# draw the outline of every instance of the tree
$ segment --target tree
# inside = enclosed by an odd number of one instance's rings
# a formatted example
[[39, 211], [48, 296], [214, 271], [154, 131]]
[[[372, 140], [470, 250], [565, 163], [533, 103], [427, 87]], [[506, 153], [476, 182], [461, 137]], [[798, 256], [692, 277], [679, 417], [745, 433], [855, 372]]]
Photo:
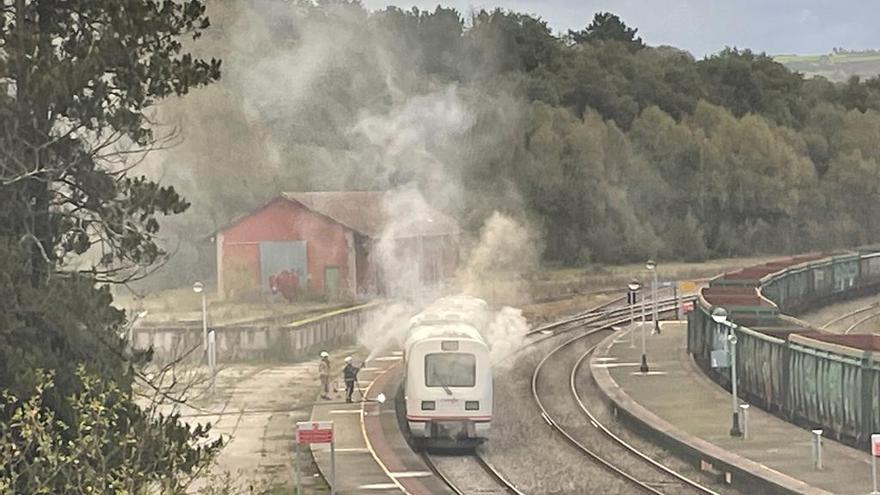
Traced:
[[[0, 80], [3, 86], [0, 95], [0, 279], [4, 298], [0, 302], [0, 388], [23, 398], [31, 397], [41, 384], [41, 370], [52, 371], [52, 387], [40, 393], [39, 412], [65, 425], [60, 434], [65, 441], [73, 441], [79, 427], [74, 399], [98, 380], [119, 389], [108, 396], [108, 406], [125, 412], [111, 427], [142, 433], [141, 440], [151, 446], [131, 468], [140, 470], [138, 486], [161, 479], [175, 479], [216, 453], [217, 443], [206, 450], [193, 444], [200, 436], [189, 434], [176, 417], [150, 418], [133, 403], [133, 382], [149, 353], [130, 355], [122, 338], [125, 315], [112, 307], [109, 291], [101, 282], [127, 280], [145, 271], [164, 255], [156, 240], [158, 215], [180, 213], [189, 205], [172, 189], [131, 173], [144, 153], [164, 143], [163, 136], [156, 136], [149, 109], [160, 100], [218, 80], [220, 61], [196, 59], [183, 49], [186, 38], [196, 39], [210, 24], [202, 1], [118, 0], [74, 1], [48, 0], [4, 0], [0, 21]], [[3, 477], [20, 474], [40, 457], [39, 450], [24, 450], [14, 464], [2, 466]], [[124, 463], [123, 456], [83, 459], [84, 463]], [[16, 407], [5, 407], [0, 413], [0, 423], [9, 425]], [[163, 463], [161, 457], [171, 450], [178, 453], [183, 462]], [[65, 261], [85, 266], [78, 270], [65, 266]]]
[[197, 37], [209, 24], [202, 1], [177, 2], [153, 0], [70, 2], [55, 0], [5, 0], [0, 38], [6, 62], [0, 69], [5, 88], [0, 97], [0, 149], [4, 150], [0, 160], [0, 234], [26, 245], [30, 254], [26, 266], [35, 285], [45, 283], [53, 265], [62, 261], [67, 253], [83, 254], [99, 246], [103, 252], [91, 273], [109, 275], [134, 265], [149, 265], [162, 254], [151, 237], [159, 230], [153, 215], [183, 212], [187, 205], [173, 190], [127, 173], [136, 154], [158, 143], [146, 112], [156, 100], [172, 95], [180, 95], [219, 78], [220, 61], [195, 59], [183, 51], [181, 36]]
[[583, 44], [601, 42], [619, 42], [625, 45], [630, 50], [635, 51], [645, 47], [641, 38], [637, 36], [638, 29], [628, 27], [618, 16], [609, 12], [601, 12], [595, 14], [593, 20], [585, 29], [578, 31], [569, 31], [569, 38], [576, 44]]
[[488, 68], [498, 72], [519, 71], [528, 73], [543, 67], [554, 66], [559, 62], [561, 47], [558, 39], [553, 36], [546, 21], [528, 15], [504, 11], [497, 9], [490, 12], [483, 10], [476, 13], [471, 20], [473, 26], [468, 31], [465, 37], [466, 45], [471, 56], [469, 69], [476, 70]]

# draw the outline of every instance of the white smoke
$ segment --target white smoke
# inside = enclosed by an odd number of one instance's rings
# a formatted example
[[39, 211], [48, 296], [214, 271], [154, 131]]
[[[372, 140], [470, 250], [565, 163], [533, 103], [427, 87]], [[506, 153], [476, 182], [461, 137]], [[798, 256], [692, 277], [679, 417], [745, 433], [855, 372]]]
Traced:
[[538, 240], [524, 224], [510, 216], [495, 211], [481, 229], [479, 243], [474, 247], [460, 271], [459, 276], [463, 292], [488, 300], [495, 304], [519, 305], [529, 300], [528, 277], [538, 266]]
[[494, 367], [508, 368], [514, 362], [506, 358], [518, 350], [523, 345], [526, 335], [530, 328], [520, 309], [509, 307], [504, 307], [495, 313], [493, 320], [484, 331], [484, 337], [490, 347], [490, 358]]
[[[459, 96], [455, 86], [449, 86], [442, 89], [406, 98], [384, 113], [364, 112], [350, 130], [364, 163], [371, 164], [372, 174], [383, 179], [380, 183], [405, 184], [386, 196], [384, 211], [386, 221], [381, 236], [374, 245], [371, 258], [386, 294], [398, 302], [377, 313], [362, 334], [360, 343], [370, 349], [370, 358], [384, 350], [403, 343], [411, 316], [439, 295], [438, 287], [424, 284], [422, 271], [425, 252], [433, 249], [431, 237], [422, 238], [417, 234], [433, 222], [433, 211], [446, 209], [461, 201], [461, 187], [449, 172], [455, 168], [439, 157], [451, 155], [444, 150], [455, 146], [476, 120]], [[431, 205], [425, 198], [420, 187], [430, 191]]]
[[365, 361], [369, 361], [378, 355], [389, 350], [400, 347], [406, 338], [409, 320], [413, 313], [413, 308], [410, 304], [399, 302], [392, 302], [387, 304], [373, 314], [361, 329], [358, 335], [359, 344], [368, 349], [369, 354]]
[[431, 243], [431, 238], [418, 237], [418, 233], [425, 225], [433, 222], [433, 211], [418, 190], [411, 186], [387, 195], [384, 204], [385, 215], [387, 222], [380, 238], [374, 245], [373, 262], [378, 263], [378, 269], [388, 297], [403, 298], [417, 304], [426, 297], [426, 289], [431, 289], [423, 284], [421, 270], [424, 263], [425, 242]]

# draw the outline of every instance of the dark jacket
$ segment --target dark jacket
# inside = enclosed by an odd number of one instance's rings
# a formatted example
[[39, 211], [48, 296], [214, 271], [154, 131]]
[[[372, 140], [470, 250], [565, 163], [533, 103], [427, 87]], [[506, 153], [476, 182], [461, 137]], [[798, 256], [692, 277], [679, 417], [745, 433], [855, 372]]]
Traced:
[[359, 368], [354, 366], [350, 363], [347, 363], [343, 370], [343, 376], [346, 381], [353, 381], [357, 380], [357, 375], [359, 371]]

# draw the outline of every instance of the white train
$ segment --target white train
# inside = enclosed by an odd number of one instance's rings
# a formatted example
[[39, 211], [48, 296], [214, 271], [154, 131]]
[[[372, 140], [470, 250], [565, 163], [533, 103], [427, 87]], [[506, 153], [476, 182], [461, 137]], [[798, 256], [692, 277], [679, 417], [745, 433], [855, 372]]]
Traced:
[[471, 448], [484, 441], [491, 425], [493, 405], [493, 381], [488, 346], [480, 333], [490, 321], [491, 313], [485, 301], [467, 296], [455, 296], [440, 299], [410, 320], [410, 330], [404, 346], [405, 371], [404, 392], [406, 419], [413, 442], [416, 447], [459, 448]]

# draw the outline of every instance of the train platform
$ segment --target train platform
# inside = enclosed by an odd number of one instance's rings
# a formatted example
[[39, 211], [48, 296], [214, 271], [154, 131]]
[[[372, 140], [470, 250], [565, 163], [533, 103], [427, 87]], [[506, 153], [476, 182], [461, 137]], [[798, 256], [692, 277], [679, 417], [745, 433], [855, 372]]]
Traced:
[[[452, 492], [439, 480], [435, 477], [419, 456], [410, 449], [399, 427], [396, 410], [397, 406], [394, 395], [402, 377], [400, 353], [395, 353], [369, 361], [359, 374], [362, 395], [355, 391], [354, 399], [367, 398], [359, 402], [345, 403], [341, 393], [338, 399], [316, 404], [312, 411], [311, 421], [333, 421], [336, 438], [336, 493], [341, 495], [359, 493], [396, 494], [447, 494]], [[311, 451], [319, 470], [326, 481], [331, 479], [331, 457], [329, 444], [311, 444]], [[383, 392], [388, 398], [383, 404], [374, 400]]]
[[697, 366], [687, 351], [687, 325], [683, 322], [663, 322], [661, 334], [648, 336], [647, 353], [650, 372], [644, 374], [639, 371], [641, 354], [640, 337], [632, 347], [629, 332], [640, 328], [632, 326], [606, 339], [597, 349], [591, 361], [593, 375], [603, 392], [625, 418], [654, 437], [662, 444], [686, 458], [699, 459], [704, 467], [710, 466], [721, 475], [728, 473], [734, 484], [747, 487], [749, 493], [866, 494], [872, 491], [871, 460], [868, 452], [862, 452], [827, 438], [823, 439], [822, 470], [816, 469], [813, 460], [813, 433], [752, 406], [748, 412], [748, 439], [729, 436], [732, 420], [732, 399], [730, 393], [709, 379]]

